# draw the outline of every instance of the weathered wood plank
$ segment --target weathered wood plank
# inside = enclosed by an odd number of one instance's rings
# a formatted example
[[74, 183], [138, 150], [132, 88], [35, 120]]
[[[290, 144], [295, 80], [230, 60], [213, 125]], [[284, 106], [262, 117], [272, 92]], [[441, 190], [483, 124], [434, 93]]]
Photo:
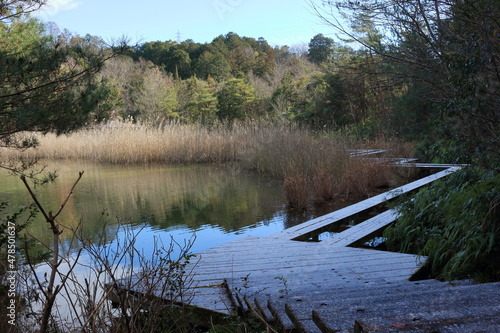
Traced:
[[[370, 250], [361, 251], [350, 251], [340, 247], [338, 252], [332, 251], [326, 251], [320, 252], [326, 247], [317, 247], [314, 251], [295, 252], [291, 251], [290, 254], [295, 256], [284, 256], [279, 253], [265, 252], [258, 251], [254, 253], [255, 256], [262, 255], [260, 259], [251, 257], [251, 254], [245, 253], [235, 253], [231, 256], [226, 258], [211, 257], [201, 257], [200, 263], [197, 266], [196, 270], [199, 271], [205, 267], [214, 267], [219, 270], [223, 267], [255, 266], [262, 267], [269, 265], [273, 267], [280, 263], [286, 264], [302, 262], [306, 261], [312, 263], [346, 261], [345, 259], [356, 262], [370, 260], [374, 258], [384, 258], [388, 260], [412, 256], [413, 255], [405, 255], [401, 256], [390, 252], [376, 253]], [[358, 257], [364, 255], [367, 257]], [[362, 250], [364, 249], [355, 249]]]
[[335, 288], [331, 288], [331, 286], [323, 287], [305, 288], [300, 292], [292, 292], [280, 298], [283, 303], [295, 303], [302, 304], [309, 309], [317, 309], [327, 305], [338, 306], [343, 300], [354, 299], [361, 299], [372, 296], [409, 294], [413, 292], [421, 293], [423, 291], [433, 291], [437, 289], [443, 289], [453, 287], [453, 285], [448, 283], [432, 280], [414, 281], [402, 280], [397, 283], [385, 283], [379, 282], [369, 283], [365, 283], [357, 287], [350, 287], [348, 288], [344, 285], [340, 285]]
[[[390, 263], [386, 261], [378, 261], [364, 267], [357, 267], [351, 266], [347, 263], [342, 263], [342, 265], [319, 265], [313, 268], [309, 266], [298, 266], [284, 267], [278, 266], [271, 269], [265, 269], [257, 271], [253, 269], [243, 270], [236, 272], [228, 272], [227, 278], [246, 276], [248, 272], [253, 277], [265, 276], [268, 277], [275, 277], [279, 275], [277, 273], [288, 275], [293, 279], [308, 281], [323, 279], [323, 276], [332, 275], [343, 276], [358, 276], [371, 274], [372, 273], [380, 275], [380, 271], [385, 276], [393, 275], [393, 272], [385, 273], [394, 270], [406, 270], [413, 271], [421, 267], [416, 263], [411, 261]], [[313, 273], [317, 275], [308, 277], [309, 275], [313, 275]]]
[[323, 245], [336, 246], [349, 246], [355, 243], [368, 239], [393, 222], [398, 216], [397, 210], [391, 209], [373, 217], [342, 232], [336, 234], [322, 241]]
[[361, 156], [372, 155], [381, 153], [386, 152], [386, 149], [357, 149], [353, 150], [347, 150], [348, 152], [350, 157], [356, 157]]
[[[499, 282], [490, 284], [435, 288], [434, 290], [420, 290], [416, 287], [413, 292], [408, 293], [409, 297], [404, 297], [400, 294], [383, 294], [377, 295], [374, 290], [368, 291], [367, 297], [331, 299], [327, 307], [319, 309], [313, 309], [313, 319], [324, 332], [352, 331], [353, 321], [377, 317], [396, 318], [408, 315], [417, 317], [421, 314], [428, 313], [433, 317], [437, 318], [451, 308], [455, 311], [466, 311], [473, 307], [489, 306], [495, 315], [499, 313], [498, 298], [500, 287]], [[445, 315], [439, 320], [454, 319]], [[485, 314], [483, 308], [476, 314]], [[469, 314], [469, 318], [475, 318]]]
[[305, 285], [320, 285], [329, 286], [334, 289], [340, 284], [350, 283], [364, 281], [378, 281], [382, 282], [393, 281], [399, 281], [408, 278], [417, 270], [419, 266], [413, 262], [398, 263], [382, 265], [374, 265], [366, 269], [358, 269], [351, 267], [346, 263], [343, 267], [320, 266], [314, 267], [283, 268], [279, 267], [270, 270], [260, 271], [250, 270], [232, 274], [231, 278], [227, 278], [228, 285], [237, 287], [252, 288], [252, 290], [259, 289], [263, 286], [267, 288], [271, 287], [281, 289], [286, 285], [295, 292], [297, 288], [302, 290]]
[[284, 230], [268, 237], [271, 237], [277, 239], [295, 239], [299, 237], [313, 233], [343, 219], [379, 205], [400, 195], [415, 190], [436, 180], [444, 177], [460, 169], [460, 167], [451, 167], [447, 169], [404, 185], [392, 190], [359, 202], [350, 206], [344, 208]]
[[[273, 246], [275, 240], [271, 238], [263, 238], [253, 246], [239, 244], [236, 240], [233, 245], [233, 251], [220, 251], [216, 248], [199, 253], [195, 259], [200, 261], [221, 262], [229, 262], [239, 260], [259, 260], [270, 258], [299, 258], [306, 257], [310, 258], [315, 256], [324, 257], [326, 253], [330, 256], [342, 256], [355, 253], [356, 251], [365, 253], [372, 250], [362, 249], [353, 249], [342, 247], [333, 247], [324, 242], [310, 242], [288, 241], [289, 247], [285, 244], [281, 244]], [[399, 253], [383, 252], [383, 255], [390, 256], [399, 256]]]
[[417, 260], [413, 258], [399, 258], [399, 260], [390, 260], [382, 258], [372, 257], [371, 259], [351, 261], [331, 261], [327, 262], [323, 261], [307, 261], [296, 263], [291, 262], [283, 263], [276, 263], [273, 265], [268, 264], [264, 266], [255, 265], [249, 266], [242, 265], [235, 267], [222, 267], [218, 270], [216, 269], [205, 269], [193, 272], [193, 275], [197, 276], [199, 280], [214, 280], [211, 276], [215, 277], [220, 275], [229, 277], [232, 275], [257, 270], [261, 274], [268, 271], [274, 271], [278, 269], [299, 271], [297, 270], [311, 271], [311, 266], [315, 264], [318, 268], [326, 267], [330, 269], [340, 269], [354, 267], [353, 271], [369, 270], [374, 269], [378, 266], [390, 267], [394, 265], [402, 265], [407, 263], [416, 267], [419, 267]]
[[458, 333], [499, 332], [500, 322], [500, 311], [499, 307], [480, 307], [470, 309], [465, 314], [455, 310], [450, 311], [446, 310], [440, 311], [438, 317], [433, 313], [411, 313], [412, 317], [419, 317], [418, 322], [413, 321], [411, 317], [403, 318], [396, 318], [401, 322], [389, 322], [387, 318], [372, 318], [365, 320], [355, 322], [354, 329], [354, 333], [370, 333], [374, 332], [387, 333], [391, 333], [395, 332], [395, 326], [399, 323], [400, 327], [398, 331], [402, 332], [423, 333], [433, 332], [446, 333]]
[[440, 168], [444, 169], [455, 168], [461, 168], [466, 166], [468, 165], [462, 164], [464, 165], [450, 164], [445, 164], [427, 163], [409, 163], [405, 165], [403, 164], [405, 166], [415, 167], [422, 168]]
[[[332, 264], [349, 263], [352, 265], [360, 264], [376, 260], [390, 262], [407, 261], [416, 262], [419, 257], [415, 255], [394, 253], [385, 251], [378, 251], [365, 249], [351, 248], [339, 248], [338, 252], [332, 251], [328, 251], [323, 247], [318, 247], [318, 250], [304, 253], [298, 253], [292, 257], [285, 257], [272, 253], [259, 259], [246, 256], [248, 255], [240, 256], [237, 254], [230, 258], [216, 258], [200, 260], [200, 263], [196, 266], [195, 271], [198, 272], [215, 270], [227, 273], [231, 272], [231, 269], [239, 269], [239, 267], [253, 267], [262, 269], [267, 268], [272, 268], [279, 266], [283, 267], [292, 265], [293, 266], [301, 265], [305, 266], [315, 264]], [[264, 253], [259, 252], [254, 255], [260, 255]], [[326, 250], [321, 252], [322, 248]]]
[[311, 280], [307, 277], [316, 271], [319, 275], [325, 272], [331, 272], [331, 274], [342, 274], [346, 276], [353, 275], [367, 275], [373, 272], [383, 272], [383, 276], [395, 273], [391, 270], [401, 270], [403, 275], [410, 273], [406, 277], [408, 278], [420, 268], [420, 264], [414, 260], [399, 261], [373, 260], [372, 261], [358, 262], [353, 263], [343, 262], [316, 265], [315, 269], [311, 269], [312, 264], [286, 266], [278, 264], [273, 267], [269, 265], [267, 268], [251, 267], [247, 267], [241, 266], [240, 269], [226, 267], [224, 272], [213, 270], [209, 270], [195, 274], [194, 276], [197, 282], [206, 285], [217, 283], [221, 279], [239, 279], [248, 275], [254, 277], [261, 276], [265, 276], [273, 278], [282, 275], [294, 275], [293, 279], [300, 278], [304, 281]]
[[235, 310], [234, 304], [228, 293], [226, 287], [222, 285], [217, 286], [200, 288], [196, 288], [192, 290], [192, 295], [189, 304], [195, 306], [207, 309], [225, 314], [235, 313], [236, 309]]

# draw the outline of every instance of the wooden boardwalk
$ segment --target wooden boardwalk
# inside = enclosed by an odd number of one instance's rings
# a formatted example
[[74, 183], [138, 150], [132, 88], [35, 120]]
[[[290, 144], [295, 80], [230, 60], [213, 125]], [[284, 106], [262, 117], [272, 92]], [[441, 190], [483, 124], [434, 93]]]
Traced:
[[310, 235], [319, 233], [331, 226], [357, 214], [382, 204], [389, 200], [441, 178], [459, 169], [455, 166], [448, 166], [444, 170], [382, 194], [375, 196], [339, 210], [266, 237], [248, 236], [197, 254], [198, 260], [193, 268], [193, 297], [191, 304], [224, 313], [234, 313], [236, 309], [246, 307], [245, 299], [266, 295], [274, 295], [278, 297], [289, 293], [331, 289], [383, 283], [395, 283], [410, 278], [421, 266], [425, 258], [413, 255], [350, 247], [349, 246], [369, 238], [378, 233], [395, 220], [397, 216], [396, 210], [388, 210], [331, 237], [320, 242], [299, 241], [296, 239], [307, 239]]
[[389, 200], [391, 200], [402, 194], [410, 192], [415, 190], [460, 169], [458, 166], [453, 166], [439, 172], [404, 185], [392, 190], [372, 197], [352, 205], [306, 222], [290, 228], [286, 229], [269, 237], [280, 239], [296, 239], [305, 237], [308, 235], [316, 233], [338, 222], [351, 216], [383, 204]]
[[[260, 296], [279, 296], [307, 290], [325, 290], [348, 286], [356, 286], [379, 283], [393, 283], [409, 278], [420, 266], [422, 258], [413, 255], [339, 246], [331, 246], [317, 242], [303, 242], [278, 240], [266, 237], [256, 237], [248, 236], [241, 239], [200, 253], [194, 277], [196, 288], [204, 289], [203, 295], [196, 295], [190, 304], [204, 307], [225, 313], [234, 313], [234, 306], [245, 308], [244, 299]], [[225, 280], [229, 293], [221, 295], [217, 287], [210, 296], [208, 292], [212, 286], [219, 285]], [[232, 307], [227, 306], [236, 300], [236, 304], [232, 303]]]
[[[288, 299], [294, 295], [299, 295], [304, 309], [322, 306], [307, 303], [309, 295], [312, 303], [325, 294], [335, 298], [334, 292], [362, 290], [365, 296], [368, 290], [376, 290], [387, 288], [406, 290], [415, 286], [407, 280], [423, 265], [426, 257], [362, 248], [351, 247], [370, 238], [379, 233], [397, 218], [398, 212], [392, 209], [380, 213], [358, 224], [319, 242], [303, 241], [326, 230], [334, 224], [341, 223], [354, 215], [382, 205], [388, 200], [417, 189], [460, 169], [459, 166], [443, 165], [444, 170], [392, 190], [266, 237], [247, 236], [232, 242], [196, 254], [196, 258], [186, 269], [191, 274], [190, 288], [188, 292], [190, 304], [221, 314], [232, 314], [252, 308], [259, 309], [264, 317], [273, 318], [273, 313], [268, 313], [267, 306], [262, 306], [259, 302], [269, 302], [269, 309], [280, 308], [274, 305], [273, 300]], [[313, 321], [310, 313], [309, 317], [301, 319], [296, 324], [281, 322], [280, 326], [301, 327]], [[301, 328], [306, 332], [317, 332], [317, 326], [312, 324], [310, 329]], [[274, 313], [275, 318], [285, 318], [286, 316]], [[287, 309], [294, 308], [282, 303], [283, 313], [286, 305]]]

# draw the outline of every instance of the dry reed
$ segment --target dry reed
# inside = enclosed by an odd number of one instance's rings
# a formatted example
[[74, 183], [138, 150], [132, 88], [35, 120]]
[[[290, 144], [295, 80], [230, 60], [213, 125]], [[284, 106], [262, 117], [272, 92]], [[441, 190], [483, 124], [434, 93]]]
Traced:
[[367, 197], [376, 193], [379, 188], [388, 188], [392, 186], [393, 174], [394, 167], [386, 163], [383, 163], [379, 161], [365, 158], [356, 158], [351, 160], [349, 167], [342, 175], [339, 181], [337, 188], [338, 192], [348, 196], [356, 196]]
[[[370, 196], [374, 188], [390, 186], [392, 174], [390, 167], [385, 164], [363, 158], [350, 159], [346, 148], [366, 148], [366, 145], [354, 147], [344, 139], [335, 137], [317, 138], [310, 130], [288, 123], [252, 123], [234, 124], [230, 127], [221, 125], [208, 128], [194, 124], [167, 123], [159, 124], [143, 123], [139, 124], [128, 121], [120, 121], [85, 129], [66, 135], [57, 136], [53, 134], [37, 135], [40, 146], [23, 151], [0, 149], [0, 160], [13, 159], [78, 159], [91, 160], [102, 163], [131, 164], [157, 163], [178, 164], [238, 162], [244, 167], [266, 173], [284, 181], [284, 192], [290, 206], [303, 209], [309, 205], [328, 201], [339, 194]], [[395, 149], [398, 155], [409, 148], [390, 141], [379, 141], [374, 144], [378, 147], [404, 147]]]
[[85, 129], [66, 135], [57, 136], [54, 134], [38, 135], [39, 146], [22, 152], [3, 150], [2, 158], [60, 159], [76, 159], [91, 160], [102, 163], [130, 164], [159, 163], [166, 163], [171, 164], [224, 162], [235, 159], [236, 152], [234, 138], [222, 126], [213, 133], [209, 129], [194, 125], [182, 125], [173, 123], [160, 126], [153, 126], [149, 124], [134, 124], [130, 122], [115, 122], [110, 124], [97, 126]]
[[294, 208], [305, 208], [310, 200], [310, 194], [308, 189], [309, 185], [308, 177], [303, 174], [292, 175], [286, 176], [283, 182], [283, 191], [289, 207]]

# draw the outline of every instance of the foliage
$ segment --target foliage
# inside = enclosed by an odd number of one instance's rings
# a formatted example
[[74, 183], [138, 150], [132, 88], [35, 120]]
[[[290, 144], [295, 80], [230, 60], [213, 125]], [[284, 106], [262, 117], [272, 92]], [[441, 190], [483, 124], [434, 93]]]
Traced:
[[204, 78], [213, 77], [214, 79], [223, 80], [228, 79], [231, 75], [231, 69], [229, 63], [222, 53], [218, 51], [213, 52], [213, 51], [208, 50], [203, 52], [195, 62], [195, 68], [194, 70], [197, 77]]
[[303, 96], [304, 85], [307, 83], [302, 79], [294, 80], [292, 73], [288, 72], [283, 75], [281, 79], [279, 84], [274, 91], [271, 98], [271, 105], [277, 115], [284, 117], [288, 117], [294, 120], [294, 109], [304, 101], [305, 96]]
[[184, 96], [186, 102], [182, 111], [182, 118], [190, 122], [205, 124], [213, 124], [217, 118], [216, 114], [217, 112], [217, 97], [215, 96], [216, 88], [216, 84], [213, 79], [205, 81], [203, 80], [199, 80], [195, 75], [193, 77], [183, 82], [183, 86], [181, 92]]
[[9, 203], [5, 202], [0, 202], [0, 212], [2, 215], [0, 218], [0, 251], [3, 253], [8, 242], [9, 237], [8, 229], [9, 225], [11, 226], [15, 226], [14, 230], [16, 235], [20, 233], [29, 223], [37, 214], [36, 206], [32, 205], [20, 208], [18, 211], [13, 214], [4, 215], [2, 212], [8, 209]]
[[45, 26], [35, 19], [20, 15], [12, 16], [12, 12], [8, 10], [0, 14], [0, 66], [2, 70], [0, 74], [0, 144], [12, 147], [20, 147], [36, 144], [14, 135], [22, 131], [35, 131], [64, 133], [83, 125], [92, 115], [104, 112], [102, 102], [109, 96], [109, 88], [95, 76], [101, 69], [104, 62], [115, 55], [115, 50], [101, 48], [90, 35], [84, 38], [70, 38], [62, 35], [57, 37], [46, 33]]
[[12, 0], [10, 1], [2, 1], [0, 5], [0, 10], [1, 20], [5, 22], [18, 18], [19, 16], [28, 14], [38, 10], [42, 6], [46, 3], [47, 0]]
[[326, 62], [332, 58], [334, 42], [332, 38], [326, 37], [322, 34], [318, 34], [313, 37], [309, 43], [309, 49], [307, 54], [308, 58], [311, 62], [319, 64], [325, 62]]
[[230, 32], [225, 35], [218, 36], [210, 43], [200, 44], [190, 40], [182, 42], [169, 41], [161, 42], [147, 42], [138, 47], [133, 56], [137, 59], [142, 58], [152, 62], [169, 73], [177, 75], [184, 80], [196, 75], [205, 80], [208, 76], [222, 80], [239, 73], [247, 74], [252, 73], [260, 77], [272, 74], [275, 63], [275, 52], [263, 38], [256, 39], [248, 37], [241, 37], [235, 33]]
[[409, 200], [402, 204], [399, 210], [402, 214], [393, 226], [389, 227], [384, 233], [390, 249], [428, 256], [426, 265], [430, 270], [432, 276], [448, 280], [457, 279], [476, 278], [482, 281], [500, 281], [500, 264], [498, 260], [500, 253], [500, 211], [499, 207], [500, 193], [500, 174], [492, 172], [485, 172], [477, 168], [468, 167], [422, 190]]
[[500, 69], [498, 65], [500, 58], [500, 8], [497, 1], [491, 0], [482, 0], [474, 2], [460, 1], [450, 9], [451, 22], [446, 27], [446, 40], [451, 44], [443, 62], [450, 68], [449, 78], [453, 94], [446, 102], [442, 103], [440, 109], [451, 123], [449, 127], [450, 135], [457, 135], [460, 142], [461, 151], [479, 164], [489, 168], [500, 168], [500, 156], [498, 148], [500, 140]]
[[253, 88], [250, 86], [242, 79], [235, 78], [227, 81], [217, 93], [218, 109], [216, 113], [219, 119], [223, 121], [233, 122], [235, 120], [244, 120], [250, 117], [252, 113], [252, 108], [255, 98]]
[[330, 72], [326, 72], [320, 76], [316, 76], [308, 86], [309, 94], [304, 102], [295, 107], [296, 119], [300, 122], [306, 123], [318, 128], [324, 127], [335, 128], [344, 126], [352, 122], [352, 117], [348, 110], [348, 101], [347, 93], [340, 74]]
[[[463, 1], [373, 0], [357, 1], [321, 1], [323, 6], [312, 4], [317, 13], [342, 36], [355, 42], [367, 51], [366, 68], [373, 78], [370, 82], [371, 89], [378, 97], [378, 104], [382, 112], [377, 116], [392, 126], [388, 129], [404, 135], [406, 131], [418, 134], [418, 138], [433, 141], [440, 139], [453, 143], [460, 143], [456, 147], [459, 154], [489, 169], [498, 168], [499, 100], [498, 96], [500, 76], [497, 64], [500, 60], [499, 38], [500, 24], [498, 20], [499, 8], [497, 0]], [[384, 106], [388, 98], [397, 102], [390, 111]], [[338, 17], [349, 18], [349, 28], [340, 21]], [[417, 131], [426, 125], [428, 129], [421, 133]], [[390, 83], [393, 87], [386, 92], [384, 90]]]
[[167, 75], [156, 67], [148, 67], [143, 74], [141, 87], [138, 92], [138, 113], [142, 119], [154, 119], [173, 118], [177, 117], [177, 106], [178, 102], [177, 97], [177, 88], [171, 75]]

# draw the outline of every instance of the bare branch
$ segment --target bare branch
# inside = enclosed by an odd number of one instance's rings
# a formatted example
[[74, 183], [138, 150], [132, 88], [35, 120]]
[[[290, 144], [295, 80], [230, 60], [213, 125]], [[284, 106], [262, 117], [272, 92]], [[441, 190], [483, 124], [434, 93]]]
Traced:
[[82, 177], [84, 173], [84, 171], [80, 171], [77, 179], [72, 186], [65, 199], [61, 205], [59, 210], [58, 211], [53, 217], [53, 219], [57, 218], [64, 208], [68, 201], [74, 190], [74, 189]]

